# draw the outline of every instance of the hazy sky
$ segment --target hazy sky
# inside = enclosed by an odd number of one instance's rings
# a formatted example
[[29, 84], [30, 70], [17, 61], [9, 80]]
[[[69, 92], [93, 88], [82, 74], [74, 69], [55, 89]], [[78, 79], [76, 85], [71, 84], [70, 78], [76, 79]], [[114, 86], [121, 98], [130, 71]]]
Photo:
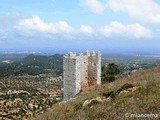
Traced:
[[108, 52], [113, 51], [124, 52], [135, 51], [140, 53], [147, 52], [156, 53], [160, 53], [160, 0], [0, 0], [0, 51], [56, 51], [54, 52], [63, 51], [82, 51], [87, 49], [91, 49], [100, 50]]

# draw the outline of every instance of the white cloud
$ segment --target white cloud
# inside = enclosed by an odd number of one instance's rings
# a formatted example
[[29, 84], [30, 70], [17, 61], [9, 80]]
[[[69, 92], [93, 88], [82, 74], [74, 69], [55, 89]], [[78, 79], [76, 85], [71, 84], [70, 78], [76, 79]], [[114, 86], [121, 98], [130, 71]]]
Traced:
[[93, 28], [87, 25], [81, 25], [80, 28], [80, 32], [81, 32], [87, 35], [92, 35], [94, 32], [94, 30], [92, 29]]
[[100, 29], [100, 33], [105, 36], [114, 36], [112, 35], [124, 36], [129, 37], [127, 36], [138, 38], [145, 38], [150, 37], [152, 36], [152, 32], [148, 29], [139, 24], [124, 25], [116, 21], [111, 22], [109, 25], [107, 25], [105, 26]]
[[107, 4], [103, 4], [103, 3], [99, 1], [101, 0], [81, 0], [83, 5], [86, 7], [92, 12], [96, 14], [100, 14], [104, 12], [104, 11], [107, 7]]
[[107, 9], [105, 8], [110, 8], [112, 11], [117, 12], [122, 12], [126, 13], [131, 17], [140, 20], [144, 22], [156, 24], [160, 24], [160, 5], [153, 0], [107, 0], [109, 1], [107, 2], [102, 2], [99, 0], [81, 0], [84, 6], [86, 7], [92, 12], [96, 14], [100, 14], [104, 12]]
[[41, 20], [38, 16], [34, 16], [31, 18], [25, 19], [20, 21], [18, 27], [19, 29], [24, 30], [33, 30], [41, 32], [54, 34], [61, 33], [70, 33], [74, 32], [74, 30], [67, 22], [63, 21], [59, 21], [55, 23], [46, 23]]
[[17, 23], [18, 20], [22, 19], [22, 16], [20, 14], [13, 12], [9, 13], [8, 13], [2, 16], [0, 16], [0, 29], [5, 30], [3, 29], [8, 29], [9, 27], [9, 30], [11, 26]]
[[24, 32], [28, 34], [28, 35], [32, 35], [30, 34], [34, 32], [32, 31], [36, 31], [44, 33], [55, 34], [65, 34], [65, 33], [69, 35], [69, 34], [71, 35], [75, 35], [80, 34], [90, 36], [92, 35], [94, 31], [93, 28], [87, 25], [81, 25], [79, 29], [76, 29], [70, 26], [67, 22], [63, 21], [59, 21], [54, 23], [47, 23], [43, 21], [37, 16], [33, 16], [32, 18], [25, 19], [20, 21], [18, 25], [18, 26], [15, 27], [19, 30], [26, 31]]
[[149, 23], [153, 23], [160, 24], [160, 5], [158, 4], [153, 0], [109, 0], [108, 5], [114, 12], [120, 12], [118, 11], [125, 12], [130, 16], [130, 17], [135, 18], [139, 20], [144, 21]]
[[42, 20], [37, 16], [33, 16], [33, 17], [26, 19], [21, 20], [17, 26], [16, 27], [23, 36], [23, 34], [26, 35], [31, 36], [37, 33], [38, 32], [42, 33], [42, 35], [49, 35], [47, 34], [53, 35], [57, 34], [66, 35], [72, 37], [85, 36], [91, 37], [94, 36], [103, 36], [101, 35], [108, 36], [115, 36], [113, 35], [138, 38], [146, 38], [151, 36], [152, 34], [152, 32], [148, 29], [139, 24], [137, 24], [125, 25], [115, 21], [111, 22], [109, 25], [103, 26], [105, 27], [95, 29], [90, 26], [86, 25], [81, 25], [79, 29], [76, 29], [71, 26], [66, 22], [64, 21], [60, 21], [53, 23], [54, 22], [50, 23], [45, 22]]

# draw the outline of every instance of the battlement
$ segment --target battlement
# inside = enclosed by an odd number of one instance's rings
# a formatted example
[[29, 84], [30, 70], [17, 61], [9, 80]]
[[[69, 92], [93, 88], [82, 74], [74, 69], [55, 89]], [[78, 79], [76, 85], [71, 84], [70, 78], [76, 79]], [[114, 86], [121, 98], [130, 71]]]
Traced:
[[88, 49], [85, 53], [81, 53], [77, 54], [72, 52], [68, 52], [70, 53], [64, 55], [64, 58], [69, 58], [74, 59], [72, 58], [76, 59], [77, 58], [78, 59], [80, 57], [101, 57], [101, 53], [99, 50], [98, 52], [92, 51], [88, 51]]
[[101, 83], [101, 53], [99, 52], [90, 51], [86, 51], [85, 53], [76, 54], [71, 52], [65, 55], [64, 54], [63, 61], [63, 72], [64, 90], [64, 98], [65, 100], [70, 98], [74, 96], [82, 90], [82, 91], [93, 85], [100, 85]]

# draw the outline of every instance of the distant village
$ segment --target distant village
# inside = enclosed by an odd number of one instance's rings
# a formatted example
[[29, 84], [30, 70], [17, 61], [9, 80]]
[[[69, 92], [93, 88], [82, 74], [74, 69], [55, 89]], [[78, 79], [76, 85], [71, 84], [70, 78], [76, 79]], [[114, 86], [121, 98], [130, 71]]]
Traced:
[[[62, 96], [63, 92], [62, 85], [62, 77], [53, 78], [53, 77], [42, 75], [33, 76], [29, 76], [25, 75], [27, 76], [18, 76], [17, 79], [15, 77], [13, 80], [7, 79], [0, 81], [0, 86], [2, 86], [0, 94], [0, 119], [8, 120], [9, 119], [14, 119], [16, 120], [22, 118], [23, 116], [27, 117], [28, 116], [32, 116], [34, 113], [41, 112], [46, 109], [50, 107], [54, 104], [60, 101], [62, 101]], [[32, 80], [39, 77], [41, 77], [45, 80], [41, 81], [37, 80], [38, 81]], [[25, 79], [25, 80], [22, 79], [26, 78]]]

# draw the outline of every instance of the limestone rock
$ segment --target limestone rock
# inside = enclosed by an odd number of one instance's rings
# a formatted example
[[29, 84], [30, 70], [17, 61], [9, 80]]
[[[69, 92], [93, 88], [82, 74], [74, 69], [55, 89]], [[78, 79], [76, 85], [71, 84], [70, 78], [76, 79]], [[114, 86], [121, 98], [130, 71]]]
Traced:
[[119, 95], [123, 94], [124, 93], [128, 93], [130, 91], [126, 90], [124, 90], [120, 92]]
[[111, 97], [106, 98], [104, 97], [97, 97], [90, 100], [87, 100], [84, 102], [82, 106], [84, 107], [87, 106], [92, 106], [93, 102], [95, 104], [96, 103], [100, 103], [107, 102], [112, 100]]
[[85, 106], [89, 105], [91, 102], [91, 100], [86, 100], [83, 104], [82, 106], [84, 107]]

